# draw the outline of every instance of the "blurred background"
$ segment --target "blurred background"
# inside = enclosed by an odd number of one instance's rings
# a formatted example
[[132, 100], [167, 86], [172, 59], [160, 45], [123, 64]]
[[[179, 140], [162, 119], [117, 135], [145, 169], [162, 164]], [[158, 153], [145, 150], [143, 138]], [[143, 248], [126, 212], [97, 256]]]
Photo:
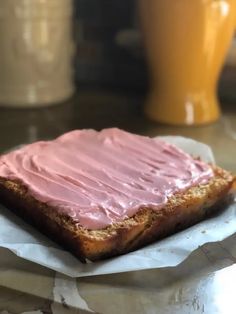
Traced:
[[[236, 22], [236, 7], [235, 0], [204, 1], [198, 0], [189, 1], [157, 0], [143, 1], [137, 0], [0, 0], [0, 151], [3, 152], [23, 143], [30, 143], [39, 139], [51, 139], [69, 130], [81, 128], [94, 128], [98, 130], [109, 127], [119, 127], [129, 131], [151, 136], [167, 134], [188, 136], [210, 144], [218, 155], [219, 163], [227, 168], [236, 169], [232, 155], [236, 154], [235, 141], [236, 135], [236, 39], [233, 35]], [[177, 123], [166, 123], [159, 119], [158, 115], [165, 111], [165, 115], [178, 115], [177, 94], [182, 80], [187, 84], [192, 81], [194, 85], [197, 77], [197, 84], [204, 83], [202, 88], [185, 101], [187, 119]], [[198, 109], [208, 108], [204, 87], [209, 88], [208, 79], [213, 80], [212, 102], [217, 102], [213, 93], [219, 94], [221, 111], [217, 112], [211, 120], [206, 114], [202, 125], [197, 127], [194, 120], [191, 101], [195, 102]], [[151, 89], [156, 89], [165, 96], [172, 96], [170, 108], [165, 105], [164, 101], [153, 98], [153, 106], [159, 107], [154, 120], [151, 114], [146, 115], [145, 108]], [[220, 55], [214, 80], [211, 76], [211, 64], [214, 70], [214, 55]], [[167, 88], [155, 79], [155, 72], [161, 83], [161, 76], [167, 77]], [[206, 67], [199, 71], [201, 58], [206, 60]], [[205, 50], [201, 53], [204, 40], [206, 44]], [[178, 66], [181, 70], [175, 70], [175, 61]], [[173, 82], [178, 84], [172, 89]], [[203, 99], [199, 103], [199, 94]], [[223, 146], [227, 154], [222, 153]], [[195, 67], [191, 73], [192, 63]]]
[[135, 90], [139, 90], [141, 88], [144, 92], [147, 88], [147, 69], [144, 56], [144, 49], [141, 36], [137, 13], [137, 1], [133, 0], [128, 0], [124, 2], [116, 0], [109, 1], [97, 0], [78, 0], [74, 2], [75, 8], [75, 28], [76, 50], [76, 81], [78, 85], [83, 84], [87, 85], [90, 84], [99, 85], [105, 87]]
[[[75, 12], [75, 24], [76, 58], [75, 62], [76, 72], [76, 81], [79, 87], [81, 84], [87, 86], [91, 84], [104, 87], [124, 89], [146, 92], [148, 88], [148, 76], [147, 65], [145, 59], [145, 50], [137, 8], [137, 0], [131, 0], [124, 1], [115, 0], [77, 0], [74, 2]], [[231, 101], [236, 100], [236, 37], [232, 42], [225, 64], [219, 87], [220, 96], [225, 100]]]
[[92, 84], [120, 88], [139, 88], [147, 85], [145, 63], [143, 59], [140, 55], [143, 51], [139, 41], [139, 34], [137, 24], [137, 19], [135, 15], [136, 1], [130, 0], [123, 2], [115, 0], [113, 1], [91, 0], [79, 0], [74, 2], [75, 6], [75, 27], [76, 49], [76, 79], [79, 84]]
[[[0, 104], [2, 105], [10, 103], [24, 107], [24, 96], [20, 102], [20, 89], [24, 88], [23, 83], [26, 82], [25, 90], [28, 89], [25, 104], [38, 102], [45, 103], [59, 102], [72, 94], [72, 85], [76, 85], [77, 90], [88, 87], [137, 92], [145, 95], [149, 87], [147, 58], [144, 40], [150, 29], [144, 29], [142, 18], [144, 9], [140, 9], [139, 0], [128, 0], [124, 2], [116, 0], [31, 0], [2, 0], [0, 4], [0, 34], [1, 56], [0, 65], [2, 70], [0, 76]], [[236, 75], [234, 70], [236, 66], [236, 40], [233, 40], [223, 67], [223, 71], [220, 76], [219, 93], [223, 100], [232, 101], [236, 99], [235, 85], [236, 81]], [[230, 0], [221, 0], [219, 8], [210, 7], [202, 8], [196, 19], [201, 18], [207, 31], [202, 32], [206, 38], [211, 31], [211, 37], [215, 37], [213, 28], [217, 29], [217, 23], [220, 24], [223, 15], [218, 17], [216, 11], [223, 10], [225, 5], [230, 5]], [[181, 0], [183, 23], [188, 23], [187, 17], [190, 9], [186, 6], [185, 0]], [[157, 28], [153, 32], [152, 41], [158, 41], [158, 30], [161, 23], [156, 22], [152, 28]], [[166, 10], [161, 5], [156, 7], [150, 2], [150, 10]], [[39, 95], [39, 100], [33, 98], [36, 93], [54, 94], [47, 97]], [[198, 0], [194, 0], [193, 9], [198, 9], [195, 3], [202, 3]], [[178, 22], [181, 16], [170, 23], [174, 24]], [[168, 32], [166, 30], [166, 41], [170, 40]], [[58, 86], [65, 92], [58, 93]], [[152, 17], [158, 20], [158, 12]], [[171, 52], [166, 51], [166, 60]], [[158, 43], [161, 51], [162, 42]], [[174, 10], [171, 14], [176, 15]], [[2, 96], [5, 91], [6, 97]], [[176, 49], [173, 43], [173, 50]], [[183, 66], [185, 61], [183, 56]], [[177, 35], [173, 34], [173, 38]]]

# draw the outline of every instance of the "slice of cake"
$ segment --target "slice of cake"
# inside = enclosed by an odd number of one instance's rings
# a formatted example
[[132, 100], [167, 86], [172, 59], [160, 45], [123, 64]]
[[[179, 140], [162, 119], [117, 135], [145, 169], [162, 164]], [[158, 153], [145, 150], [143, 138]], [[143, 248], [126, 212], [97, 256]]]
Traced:
[[187, 227], [199, 221], [214, 210], [217, 206], [227, 195], [233, 183], [233, 176], [228, 172], [193, 158], [176, 147], [163, 141], [128, 133], [118, 129], [106, 129], [100, 132], [92, 130], [79, 130], [70, 132], [52, 141], [40, 141], [9, 153], [0, 157], [0, 201], [6, 205], [24, 219], [31, 222], [43, 232], [47, 234], [84, 261], [85, 259], [96, 260], [125, 253], [138, 248], [162, 237]]

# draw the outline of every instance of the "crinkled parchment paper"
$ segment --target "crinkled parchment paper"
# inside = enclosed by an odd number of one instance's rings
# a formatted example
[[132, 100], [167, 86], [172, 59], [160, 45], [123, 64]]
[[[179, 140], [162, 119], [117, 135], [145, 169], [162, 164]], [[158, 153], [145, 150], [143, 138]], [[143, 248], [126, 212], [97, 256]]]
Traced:
[[[9, 249], [21, 258], [26, 259], [54, 270], [60, 273], [73, 277], [78, 277], [105, 274], [164, 267], [175, 266], [179, 264], [188, 257], [191, 252], [206, 243], [220, 241], [236, 232], [236, 203], [232, 203], [217, 215], [183, 231], [168, 237], [144, 248], [128, 254], [100, 262], [82, 264], [73, 256], [42, 235], [32, 227], [28, 225], [9, 211], [1, 206], [0, 209], [0, 246]], [[211, 150], [208, 146], [186, 138], [178, 137], [164, 137], [165, 140], [176, 145], [194, 156], [199, 157], [203, 160], [214, 163], [214, 158]]]

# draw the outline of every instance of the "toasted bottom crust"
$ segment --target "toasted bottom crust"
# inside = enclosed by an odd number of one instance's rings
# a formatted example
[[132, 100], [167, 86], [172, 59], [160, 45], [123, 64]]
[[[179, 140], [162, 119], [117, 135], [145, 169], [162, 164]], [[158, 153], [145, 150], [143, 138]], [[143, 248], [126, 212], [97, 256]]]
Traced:
[[169, 198], [168, 202], [162, 209], [155, 211], [148, 208], [143, 208], [136, 214], [132, 217], [126, 219], [122, 222], [113, 224], [101, 230], [88, 230], [74, 223], [72, 219], [60, 213], [57, 209], [40, 202], [32, 197], [21, 183], [0, 178], [0, 201], [22, 218], [35, 226], [43, 233], [47, 235], [62, 245], [69, 250], [83, 262], [87, 259], [93, 261], [126, 253], [132, 251], [156, 240], [160, 239], [177, 231], [188, 227], [200, 221], [215, 211], [220, 203], [226, 198], [234, 180], [233, 176], [228, 172], [219, 168], [213, 168], [215, 175], [207, 184], [193, 187], [182, 193], [176, 194]]

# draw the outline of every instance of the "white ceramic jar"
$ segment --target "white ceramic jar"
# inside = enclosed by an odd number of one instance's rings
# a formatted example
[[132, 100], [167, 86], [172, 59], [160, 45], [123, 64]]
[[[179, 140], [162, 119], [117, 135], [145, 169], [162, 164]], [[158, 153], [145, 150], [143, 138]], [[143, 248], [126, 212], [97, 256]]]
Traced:
[[43, 106], [60, 102], [71, 96], [74, 90], [73, 81], [73, 74], [72, 59], [73, 55], [72, 26], [72, 0], [0, 0], [0, 106], [27, 107], [35, 107]]

